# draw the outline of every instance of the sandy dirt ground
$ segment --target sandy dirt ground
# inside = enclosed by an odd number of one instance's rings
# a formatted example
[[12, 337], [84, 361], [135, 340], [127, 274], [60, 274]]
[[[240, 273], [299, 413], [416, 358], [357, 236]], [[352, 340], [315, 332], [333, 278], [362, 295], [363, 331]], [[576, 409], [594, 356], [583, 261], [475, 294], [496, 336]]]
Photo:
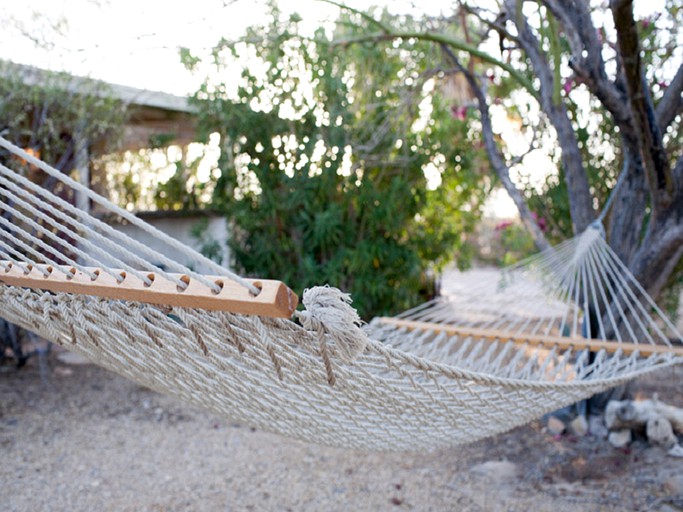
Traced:
[[[629, 449], [617, 450], [595, 437], [552, 436], [545, 431], [540, 421], [487, 440], [434, 453], [412, 454], [367, 453], [322, 447], [254, 430], [191, 407], [141, 387], [90, 364], [73, 364], [55, 349], [46, 359], [33, 358], [22, 370], [9, 365], [0, 368], [0, 509], [8, 511], [188, 511], [192, 510], [257, 511], [564, 511], [683, 510], [683, 462], [638, 439]], [[662, 399], [682, 406], [683, 367], [637, 382], [634, 391], [650, 397], [655, 390]]]

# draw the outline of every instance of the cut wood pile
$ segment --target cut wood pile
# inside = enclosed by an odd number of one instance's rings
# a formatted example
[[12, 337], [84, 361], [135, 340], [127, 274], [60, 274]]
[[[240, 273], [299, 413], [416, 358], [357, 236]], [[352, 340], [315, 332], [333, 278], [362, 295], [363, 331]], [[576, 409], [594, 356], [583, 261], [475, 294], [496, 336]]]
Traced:
[[683, 448], [680, 443], [677, 434], [683, 434], [683, 409], [661, 402], [656, 396], [652, 399], [638, 400], [610, 401], [605, 410], [604, 418], [605, 424], [609, 431], [608, 440], [615, 447], [625, 447], [632, 441], [634, 434], [644, 432], [649, 442], [665, 449], [669, 455], [683, 457]]
[[566, 432], [575, 436], [592, 435], [607, 439], [611, 445], [617, 448], [627, 448], [636, 438], [643, 437], [652, 445], [663, 448], [670, 456], [683, 457], [683, 447], [680, 442], [683, 437], [683, 409], [660, 401], [655, 394], [653, 399], [633, 400], [613, 400], [608, 403], [602, 415], [588, 416], [578, 415], [570, 420], [557, 414], [550, 415], [547, 420], [547, 431], [558, 436]]

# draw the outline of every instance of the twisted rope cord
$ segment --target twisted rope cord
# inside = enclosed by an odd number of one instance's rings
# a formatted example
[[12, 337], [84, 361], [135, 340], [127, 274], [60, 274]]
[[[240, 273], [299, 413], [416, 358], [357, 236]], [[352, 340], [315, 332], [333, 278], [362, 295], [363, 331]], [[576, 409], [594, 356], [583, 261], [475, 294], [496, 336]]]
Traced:
[[[49, 175], [64, 183], [74, 190], [84, 195], [94, 202], [109, 210], [155, 238], [163, 242], [186, 257], [200, 261], [218, 275], [224, 276], [246, 288], [254, 295], [258, 295], [259, 291], [256, 287], [236, 274], [226, 269], [150, 225], [144, 222], [129, 212], [115, 205], [59, 171], [0, 136], [0, 146], [40, 169]], [[220, 288], [215, 284], [189, 269], [185, 268], [184, 272], [214, 291], [219, 292]], [[141, 251], [153, 258], [160, 257], [158, 253], [142, 246]], [[69, 204], [68, 210], [73, 214], [76, 209]], [[88, 221], [93, 218], [88, 216]]]

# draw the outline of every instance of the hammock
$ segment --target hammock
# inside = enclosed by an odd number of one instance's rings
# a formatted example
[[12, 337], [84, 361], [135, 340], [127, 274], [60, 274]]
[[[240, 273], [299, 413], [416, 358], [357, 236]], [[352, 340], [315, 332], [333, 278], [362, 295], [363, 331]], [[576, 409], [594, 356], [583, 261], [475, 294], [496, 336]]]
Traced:
[[[473, 293], [432, 301], [395, 318], [378, 318], [362, 326], [348, 296], [330, 287], [317, 287], [303, 292], [303, 311], [295, 311], [297, 298], [282, 282], [242, 279], [160, 232], [0, 137], [0, 146], [6, 150], [0, 172], [0, 316], [141, 384], [260, 429], [315, 443], [372, 450], [425, 450], [465, 443], [508, 430], [547, 413], [651, 372], [683, 362], [683, 349], [670, 343], [682, 336], [608, 247], [597, 224], [577, 237], [506, 270], [490, 283], [479, 282]], [[201, 275], [121, 233], [62, 198], [77, 193], [89, 198], [97, 207], [139, 227], [175, 251], [211, 269], [213, 276]], [[41, 169], [57, 187], [54, 194], [24, 177], [21, 168]]]

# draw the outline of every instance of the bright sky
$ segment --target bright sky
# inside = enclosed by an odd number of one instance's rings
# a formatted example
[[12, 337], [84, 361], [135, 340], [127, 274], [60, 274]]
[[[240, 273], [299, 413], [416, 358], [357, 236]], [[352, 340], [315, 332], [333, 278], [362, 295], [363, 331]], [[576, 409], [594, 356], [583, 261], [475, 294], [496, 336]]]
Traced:
[[[191, 2], [174, 2], [166, 0], [0, 0], [0, 18], [4, 23], [0, 35], [0, 57], [53, 70], [64, 70], [72, 73], [126, 85], [182, 95], [194, 92], [198, 86], [197, 80], [180, 63], [177, 48], [183, 46], [198, 52], [211, 49], [222, 36], [228, 39], [239, 37], [247, 27], [258, 22], [266, 13], [265, 0], [195, 0]], [[326, 20], [333, 19], [338, 11], [335, 6], [316, 0], [279, 0], [278, 4], [284, 12], [296, 11], [304, 17], [304, 26], [316, 27]], [[410, 2], [406, 0], [375, 0], [374, 4], [390, 5], [390, 10], [404, 12], [410, 10]], [[448, 6], [450, 2], [439, 0], [429, 2], [429, 8], [421, 8], [422, 12], [438, 13], [440, 6]], [[58, 34], [49, 28], [63, 18], [66, 22]], [[368, 6], [368, 1], [350, 0], [346, 4], [358, 7]], [[36, 46], [32, 38], [55, 46], [48, 50]]]

